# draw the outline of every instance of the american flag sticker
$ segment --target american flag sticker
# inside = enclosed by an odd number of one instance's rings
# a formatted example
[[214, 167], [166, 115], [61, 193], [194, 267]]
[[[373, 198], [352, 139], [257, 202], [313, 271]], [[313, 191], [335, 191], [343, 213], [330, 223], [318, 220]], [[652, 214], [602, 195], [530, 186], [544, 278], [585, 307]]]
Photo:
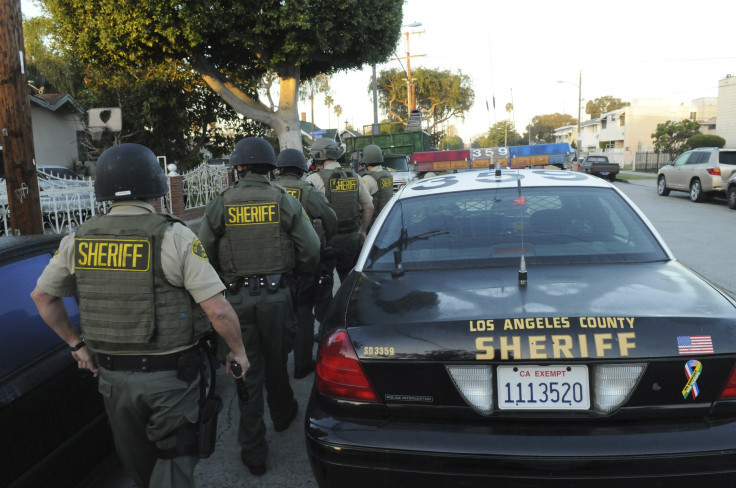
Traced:
[[712, 339], [710, 335], [700, 335], [698, 336], [677, 336], [677, 341], [678, 353], [681, 355], [710, 354], [714, 354]]

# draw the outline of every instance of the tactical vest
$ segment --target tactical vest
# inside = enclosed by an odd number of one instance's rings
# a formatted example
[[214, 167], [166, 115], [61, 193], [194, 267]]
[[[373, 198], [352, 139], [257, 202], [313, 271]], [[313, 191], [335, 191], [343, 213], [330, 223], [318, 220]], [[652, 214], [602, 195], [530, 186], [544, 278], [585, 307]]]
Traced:
[[338, 221], [338, 232], [343, 232], [358, 231], [360, 219], [359, 198], [359, 179], [352, 170], [338, 169], [322, 169], [318, 171], [318, 175], [322, 178], [325, 188], [325, 194], [329, 202], [336, 214]]
[[230, 187], [222, 193], [224, 208], [225, 233], [218, 243], [218, 263], [221, 274], [245, 277], [255, 275], [275, 274], [289, 272], [295, 267], [295, 253], [292, 240], [281, 224], [281, 204], [285, 191], [273, 185], [267, 186], [238, 186]]
[[76, 230], [74, 252], [75, 273], [80, 304], [80, 317], [82, 333], [92, 350], [112, 354], [118, 353], [133, 354], [149, 352], [165, 352], [195, 343], [211, 327], [200, 306], [195, 303], [186, 289], [172, 285], [166, 280], [161, 263], [161, 247], [164, 234], [173, 222], [182, 222], [170, 216], [159, 214], [139, 214], [135, 215], [103, 215], [88, 220]]
[[373, 218], [374, 220], [392, 197], [393, 195], [393, 177], [390, 171], [383, 169], [380, 171], [367, 173], [376, 180], [378, 187], [378, 191], [372, 196], [374, 208]]
[[326, 244], [326, 237], [322, 220], [319, 215], [313, 215], [309, 213], [308, 199], [311, 191], [318, 191], [311, 183], [295, 176], [282, 176], [277, 182], [283, 186], [290, 195], [299, 200], [302, 206], [307, 212], [313, 227], [320, 239], [321, 248], [324, 248]]

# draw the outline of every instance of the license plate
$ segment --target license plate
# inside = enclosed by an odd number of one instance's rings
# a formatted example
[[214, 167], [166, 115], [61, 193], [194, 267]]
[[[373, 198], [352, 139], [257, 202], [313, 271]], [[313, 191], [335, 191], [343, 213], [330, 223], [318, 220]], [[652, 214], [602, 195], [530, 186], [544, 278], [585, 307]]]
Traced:
[[608, 173], [610, 172], [601, 172], [600, 174], [605, 176], [606, 175], [610, 174]]
[[584, 365], [541, 366], [529, 365], [521, 366], [497, 366], [498, 407], [502, 410], [585, 410], [590, 408], [590, 398], [588, 374], [588, 368]]

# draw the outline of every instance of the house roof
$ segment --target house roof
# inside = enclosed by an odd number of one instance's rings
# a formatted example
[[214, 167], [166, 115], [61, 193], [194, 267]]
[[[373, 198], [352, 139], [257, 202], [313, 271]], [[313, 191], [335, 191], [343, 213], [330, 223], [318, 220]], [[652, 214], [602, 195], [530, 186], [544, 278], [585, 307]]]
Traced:
[[85, 113], [81, 106], [68, 94], [48, 93], [50, 94], [38, 94], [30, 95], [30, 101], [36, 104], [51, 111], [56, 111], [62, 107], [68, 106], [68, 108], [79, 113], [81, 115]]

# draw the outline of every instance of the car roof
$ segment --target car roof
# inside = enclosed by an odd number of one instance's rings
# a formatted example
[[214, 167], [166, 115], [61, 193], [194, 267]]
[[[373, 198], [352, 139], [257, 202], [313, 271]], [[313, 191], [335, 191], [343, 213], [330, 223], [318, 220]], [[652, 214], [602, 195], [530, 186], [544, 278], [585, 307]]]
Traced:
[[510, 169], [502, 169], [500, 178], [495, 176], [495, 171], [471, 171], [442, 175], [415, 181], [400, 190], [397, 199], [425, 196], [431, 193], [448, 193], [460, 191], [468, 191], [492, 188], [517, 188], [520, 180], [521, 188], [530, 187], [591, 187], [610, 188], [611, 184], [600, 178], [582, 173], [563, 170], [522, 169], [518, 170]]

